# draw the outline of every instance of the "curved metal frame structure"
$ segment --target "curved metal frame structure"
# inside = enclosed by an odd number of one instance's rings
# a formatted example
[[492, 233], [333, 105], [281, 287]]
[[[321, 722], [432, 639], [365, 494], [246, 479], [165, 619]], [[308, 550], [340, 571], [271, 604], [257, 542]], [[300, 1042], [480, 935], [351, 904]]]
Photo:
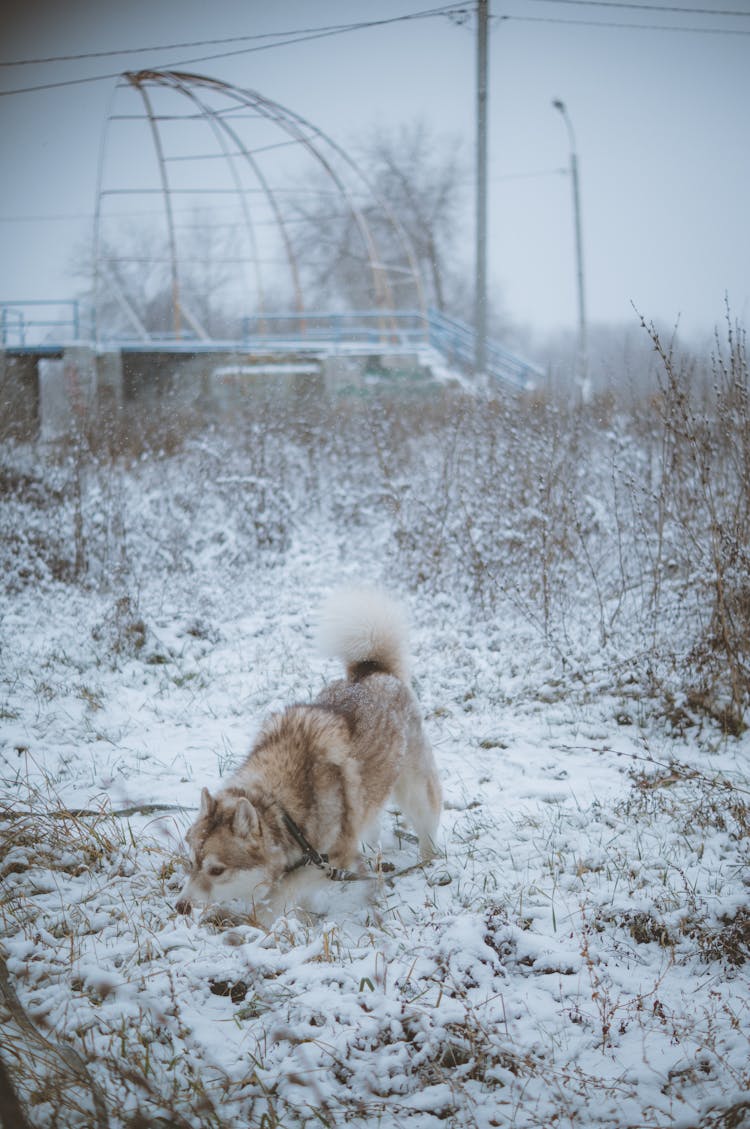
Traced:
[[[268, 296], [282, 285], [289, 295], [288, 309], [303, 317], [307, 310], [304, 289], [304, 261], [289, 229], [295, 220], [283, 201], [294, 197], [295, 183], [274, 181], [273, 175], [285, 177], [277, 157], [290, 155], [312, 162], [335, 203], [336, 219], [352, 224], [361, 246], [361, 263], [368, 276], [373, 307], [387, 320], [388, 310], [408, 308], [427, 313], [419, 267], [408, 237], [385, 201], [377, 199], [364, 174], [345, 150], [304, 118], [254, 91], [239, 88], [205, 76], [182, 72], [146, 70], [122, 74], [114, 91], [100, 146], [94, 237], [94, 307], [97, 338], [101, 329], [99, 313], [103, 296], [107, 293], [136, 336], [146, 340], [150, 333], [118, 277], [118, 267], [127, 261], [104, 239], [107, 223], [121, 221], [123, 212], [111, 214], [112, 200], [125, 197], [160, 198], [159, 212], [149, 212], [152, 220], [159, 217], [167, 251], [171, 297], [171, 334], [179, 340], [189, 326], [190, 334], [207, 340], [212, 336], [189, 305], [186, 295], [186, 260], [181, 247], [176, 200], [178, 194], [231, 201], [237, 212], [235, 241], [238, 249], [231, 261], [237, 269], [235, 291], [241, 313], [261, 318], [268, 312]], [[111, 183], [113, 156], [123, 161], [123, 153], [112, 153], [112, 135], [117, 122], [145, 123], [152, 147], [149, 161], [142, 149], [139, 161], [127, 163]], [[261, 227], [271, 228], [281, 250], [279, 257], [266, 260]], [[113, 113], [113, 105], [122, 94], [135, 95], [135, 108], [126, 113]], [[217, 159], [223, 174], [205, 187], [198, 182], [209, 167], [215, 171]], [[137, 176], [149, 162], [156, 182], [138, 183]], [[181, 185], [177, 162], [193, 170], [193, 180]], [[192, 147], [208, 134], [210, 152], [194, 151]], [[268, 142], [269, 130], [280, 139]], [[152, 261], [163, 262], [157, 250]]]

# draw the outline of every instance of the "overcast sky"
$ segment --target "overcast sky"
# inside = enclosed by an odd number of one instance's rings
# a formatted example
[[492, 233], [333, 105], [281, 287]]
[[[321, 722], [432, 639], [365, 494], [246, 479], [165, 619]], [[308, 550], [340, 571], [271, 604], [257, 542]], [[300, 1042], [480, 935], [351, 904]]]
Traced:
[[[750, 179], [750, 0], [607, 3], [597, 0], [491, 0], [489, 100], [490, 142], [489, 276], [493, 298], [514, 322], [541, 333], [576, 324], [574, 243], [567, 132], [551, 100], [564, 99], [575, 128], [580, 165], [587, 312], [592, 323], [632, 323], [634, 305], [648, 320], [680, 324], [686, 336], [703, 336], [723, 320], [725, 293], [737, 319], [750, 321], [750, 225], [747, 214]], [[0, 68], [0, 92], [141, 68], [189, 64], [189, 69], [258, 91], [299, 113], [346, 146], [375, 130], [424, 119], [440, 133], [462, 137], [469, 167], [474, 157], [476, 23], [470, 2], [465, 23], [443, 14], [212, 59], [199, 57], [260, 45], [249, 41], [212, 47], [167, 49], [166, 45], [379, 20], [427, 10], [423, 0], [140, 0], [28, 0], [22, 5], [4, 5], [0, 23], [0, 62], [149, 47], [155, 51]], [[92, 230], [99, 140], [115, 78], [0, 97], [0, 300], [72, 296], [78, 284], [69, 271], [77, 248]], [[469, 212], [457, 253], [472, 271], [474, 229]]]

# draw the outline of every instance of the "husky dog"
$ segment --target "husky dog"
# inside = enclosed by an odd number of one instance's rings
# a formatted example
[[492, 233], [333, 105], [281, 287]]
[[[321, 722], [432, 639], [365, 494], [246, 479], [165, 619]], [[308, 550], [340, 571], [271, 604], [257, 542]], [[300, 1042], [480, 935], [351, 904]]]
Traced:
[[185, 835], [192, 853], [191, 868], [175, 908], [189, 914], [194, 903], [224, 902], [231, 899], [281, 905], [292, 874], [310, 879], [309, 863], [332, 876], [333, 868], [350, 868], [358, 865], [360, 844], [377, 826], [380, 813], [391, 794], [417, 833], [421, 859], [428, 860], [434, 853], [434, 840], [441, 812], [441, 790], [434, 757], [423, 732], [419, 709], [409, 684], [406, 620], [401, 606], [387, 594], [375, 589], [352, 589], [336, 593], [321, 610], [319, 640], [323, 652], [344, 662], [346, 678], [328, 685], [313, 703], [293, 705], [267, 719], [248, 757], [216, 796], [203, 788], [199, 816]]

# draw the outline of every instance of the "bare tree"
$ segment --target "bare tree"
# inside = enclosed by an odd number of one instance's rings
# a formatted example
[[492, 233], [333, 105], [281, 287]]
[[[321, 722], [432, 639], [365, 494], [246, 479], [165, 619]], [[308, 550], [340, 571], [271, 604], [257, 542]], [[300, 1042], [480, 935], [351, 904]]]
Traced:
[[[424, 123], [419, 121], [391, 133], [380, 129], [354, 153], [367, 191], [356, 200], [367, 228], [373, 237], [377, 260], [388, 267], [391, 278], [406, 277], [415, 262], [420, 272], [428, 303], [442, 311], [451, 306], [451, 293], [463, 289], [454, 280], [465, 275], [468, 265], [456, 251], [462, 230], [471, 219], [466, 191], [471, 181], [462, 157], [460, 140], [438, 136]], [[308, 291], [318, 296], [318, 301], [329, 305], [332, 300], [365, 306], [373, 305], [372, 283], [368, 273], [372, 248], [368, 247], [354, 213], [321, 169], [320, 175], [300, 188], [293, 201], [294, 250], [303, 267]], [[415, 300], [394, 293], [394, 304], [407, 304]]]
[[466, 196], [469, 180], [459, 141], [449, 138], [438, 138], [422, 120], [402, 127], [393, 135], [380, 130], [362, 152], [362, 163], [378, 197], [386, 201], [410, 239], [433, 305], [443, 312], [446, 308], [446, 286], [460, 231], [467, 221], [468, 208]]
[[96, 265], [91, 250], [76, 255], [76, 273], [87, 281], [88, 296], [96, 307], [98, 328], [105, 333], [130, 334], [169, 334], [175, 330], [175, 298], [178, 305], [178, 323], [185, 331], [217, 337], [236, 331], [244, 296], [232, 230], [210, 213], [195, 211], [181, 224], [179, 249], [175, 264], [177, 284], [175, 288], [170, 249], [165, 232], [151, 219], [138, 223], [131, 220], [110, 228], [107, 237], [100, 241]]
[[[367, 309], [378, 305], [368, 247], [354, 212], [321, 170], [303, 189], [295, 193], [288, 203], [290, 213], [289, 226], [292, 236], [294, 257], [298, 265], [306, 307], [329, 309], [339, 306], [344, 308]], [[362, 215], [370, 230], [372, 217]]]

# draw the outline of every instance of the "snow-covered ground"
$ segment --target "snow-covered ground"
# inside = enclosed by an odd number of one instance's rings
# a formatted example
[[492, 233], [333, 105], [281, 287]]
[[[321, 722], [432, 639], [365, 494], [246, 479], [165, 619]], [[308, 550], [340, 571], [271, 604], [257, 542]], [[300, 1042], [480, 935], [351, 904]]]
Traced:
[[[442, 432], [417, 450], [395, 429], [368, 433], [360, 470], [333, 435], [319, 451], [299, 419], [292, 437], [265, 417], [238, 441], [199, 431], [172, 453], [85, 459], [8, 444], [3, 455], [2, 520], [6, 585], [1, 612], [0, 773], [2, 778], [0, 1050], [34, 1125], [339, 1126], [438, 1126], [738, 1127], [750, 1123], [750, 858], [750, 743], [684, 711], [670, 722], [613, 660], [612, 635], [593, 652], [607, 598], [569, 591], [561, 633], [541, 631], [517, 570], [511, 597], [490, 601], [468, 574], [436, 566], [441, 506], [459, 472]], [[314, 651], [312, 625], [318, 603], [337, 583], [356, 580], [385, 584], [404, 596], [411, 614], [415, 686], [439, 763], [446, 796], [439, 859], [382, 884], [370, 899], [359, 887], [334, 885], [316, 900], [316, 914], [291, 914], [267, 931], [240, 914], [176, 915], [183, 841], [203, 784], [215, 787], [247, 751], [262, 716], [288, 702], [310, 699], [338, 668]], [[433, 506], [430, 541], [405, 540], [415, 476], [422, 465]], [[401, 869], [415, 862], [415, 849], [389, 811], [382, 825], [382, 855]], [[554, 581], [533, 607], [559, 599]]]

